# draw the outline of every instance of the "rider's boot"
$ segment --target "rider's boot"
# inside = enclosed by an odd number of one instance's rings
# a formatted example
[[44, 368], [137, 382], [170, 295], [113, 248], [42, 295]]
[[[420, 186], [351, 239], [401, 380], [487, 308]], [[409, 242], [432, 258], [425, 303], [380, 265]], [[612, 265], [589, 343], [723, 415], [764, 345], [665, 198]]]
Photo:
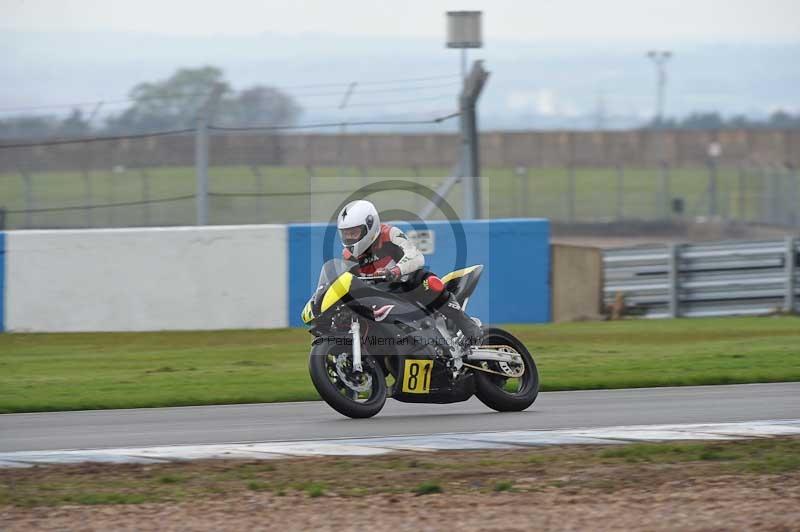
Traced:
[[448, 293], [448, 296], [444, 304], [440, 307], [440, 311], [447, 319], [451, 321], [460, 329], [464, 336], [468, 345], [480, 345], [483, 337], [483, 333], [480, 321], [474, 318], [471, 318], [465, 314], [459, 303], [453, 295]]

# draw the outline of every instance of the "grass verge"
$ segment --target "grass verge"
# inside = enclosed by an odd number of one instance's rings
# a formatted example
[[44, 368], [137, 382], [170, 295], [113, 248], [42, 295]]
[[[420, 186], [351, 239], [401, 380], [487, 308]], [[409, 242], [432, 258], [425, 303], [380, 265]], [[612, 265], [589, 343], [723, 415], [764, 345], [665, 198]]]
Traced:
[[275, 461], [214, 460], [150, 465], [91, 464], [52, 466], [5, 470], [0, 478], [0, 506], [35, 507], [45, 506], [135, 504], [147, 502], [188, 502], [221, 496], [238, 497], [254, 492], [267, 492], [273, 495], [307, 498], [326, 497], [359, 497], [378, 494], [402, 494], [415, 495], [512, 492], [521, 493], [555, 489], [569, 493], [578, 491], [611, 493], [628, 488], [647, 489], [663, 484], [723, 476], [728, 484], [755, 476], [780, 475], [784, 485], [793, 477], [796, 485], [800, 480], [800, 438], [776, 438], [721, 442], [642, 444], [619, 446], [596, 446], [552, 447], [509, 450], [394, 454], [386, 457], [340, 457], [304, 458]]
[[[42, 411], [287, 401], [319, 399], [307, 375], [307, 355], [311, 337], [302, 329], [206, 332], [15, 334], [0, 335], [0, 413]], [[800, 317], [772, 317], [646, 321], [596, 322], [541, 325], [514, 325], [507, 327], [526, 344], [538, 364], [543, 391], [587, 389], [792, 381], [800, 381]]]

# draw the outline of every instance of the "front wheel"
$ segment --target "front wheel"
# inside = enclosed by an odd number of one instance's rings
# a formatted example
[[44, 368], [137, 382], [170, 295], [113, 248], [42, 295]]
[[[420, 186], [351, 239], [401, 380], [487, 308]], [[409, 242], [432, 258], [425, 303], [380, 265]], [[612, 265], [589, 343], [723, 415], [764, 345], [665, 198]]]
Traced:
[[510, 411], [522, 411], [529, 407], [536, 399], [539, 389], [539, 375], [533, 358], [525, 346], [509, 332], [496, 328], [488, 328], [485, 333], [482, 345], [487, 346], [497, 346], [499, 350], [519, 354], [523, 362], [522, 367], [504, 362], [489, 361], [481, 363], [484, 368], [494, 373], [475, 370], [476, 395], [480, 401], [492, 409], [503, 412]]
[[362, 372], [354, 372], [352, 365], [352, 355], [348, 350], [329, 345], [323, 341], [312, 348], [309, 359], [309, 371], [313, 384], [324, 401], [341, 414], [353, 418], [367, 418], [376, 415], [383, 407], [387, 396], [386, 379], [382, 370], [371, 356], [362, 356]]

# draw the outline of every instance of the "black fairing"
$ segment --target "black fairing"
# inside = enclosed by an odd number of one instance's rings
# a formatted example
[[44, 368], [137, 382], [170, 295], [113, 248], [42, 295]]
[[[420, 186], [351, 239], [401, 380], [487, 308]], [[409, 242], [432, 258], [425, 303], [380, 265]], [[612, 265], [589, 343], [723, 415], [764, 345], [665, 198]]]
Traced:
[[[350, 349], [352, 345], [351, 334], [342, 328], [334, 329], [324, 325], [331, 322], [330, 315], [342, 304], [361, 317], [362, 353], [376, 358], [395, 379], [395, 390], [392, 397], [400, 402], [427, 403], [447, 403], [465, 401], [474, 394], [474, 381], [471, 374], [464, 375], [456, 381], [452, 380], [445, 364], [448, 348], [447, 343], [435, 326], [435, 316], [420, 304], [410, 300], [402, 294], [391, 291], [391, 285], [383, 283], [375, 284], [354, 278], [351, 283], [349, 293], [324, 314], [318, 315], [324, 289], [318, 292], [312, 300], [316, 316], [311, 333], [316, 336], [314, 343], [330, 342], [331, 347]], [[405, 366], [409, 360], [432, 360], [428, 393], [407, 393], [403, 391], [402, 380]], [[376, 315], [375, 311], [389, 306], [389, 310]]]
[[446, 283], [446, 289], [451, 292], [460, 304], [463, 305], [465, 300], [473, 293], [480, 279], [483, 269], [483, 265], [478, 265], [470, 272], [463, 276], [451, 280]]

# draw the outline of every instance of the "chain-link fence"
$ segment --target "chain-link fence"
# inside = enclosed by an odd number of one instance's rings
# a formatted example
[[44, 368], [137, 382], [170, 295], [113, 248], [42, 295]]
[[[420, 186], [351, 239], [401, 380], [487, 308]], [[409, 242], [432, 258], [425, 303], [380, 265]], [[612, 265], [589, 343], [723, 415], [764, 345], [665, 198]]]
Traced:
[[[198, 157], [198, 132], [187, 130], [122, 137], [0, 145], [0, 205], [5, 229], [70, 228], [193, 225], [197, 222], [199, 160], [208, 176], [208, 224], [282, 223], [296, 221], [327, 221], [331, 214], [321, 207], [336, 205], [356, 188], [396, 177], [434, 190], [451, 174], [458, 155], [458, 137], [450, 134], [359, 134], [351, 132], [322, 133], [230, 130], [210, 127], [206, 157]], [[555, 166], [525, 164], [498, 166], [489, 157], [482, 168], [483, 212], [486, 217], [544, 217], [567, 223], [639, 220], [652, 221], [704, 217], [795, 227], [800, 226], [800, 178], [792, 165], [708, 160], [706, 165], [637, 164], [626, 161]], [[417, 213], [424, 208], [426, 200], [416, 193], [403, 208]], [[461, 209], [460, 186], [448, 192], [447, 201]]]

